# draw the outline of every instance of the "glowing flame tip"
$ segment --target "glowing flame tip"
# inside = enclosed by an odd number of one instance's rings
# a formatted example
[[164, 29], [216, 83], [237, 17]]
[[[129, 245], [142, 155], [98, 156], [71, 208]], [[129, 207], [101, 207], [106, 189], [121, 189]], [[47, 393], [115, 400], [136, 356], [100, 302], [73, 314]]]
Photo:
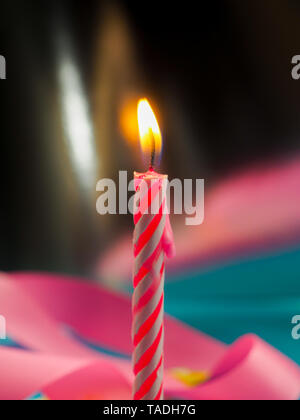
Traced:
[[154, 162], [160, 154], [162, 147], [162, 138], [160, 130], [154, 113], [147, 99], [143, 98], [144, 99], [139, 100], [137, 108], [139, 130], [141, 146], [143, 152], [145, 156], [149, 156], [150, 162], [150, 167], [156, 162]]

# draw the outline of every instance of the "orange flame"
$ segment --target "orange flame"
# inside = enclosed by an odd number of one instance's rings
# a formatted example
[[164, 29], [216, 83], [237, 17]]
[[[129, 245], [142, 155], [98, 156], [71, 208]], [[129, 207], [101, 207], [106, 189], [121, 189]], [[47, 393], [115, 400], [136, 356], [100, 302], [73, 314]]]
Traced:
[[159, 126], [156, 119], [155, 115], [147, 99], [143, 99], [138, 102], [137, 112], [138, 116], [138, 122], [140, 138], [141, 147], [143, 152], [145, 156], [151, 156], [151, 159], [155, 157], [160, 155], [162, 147], [162, 138]]

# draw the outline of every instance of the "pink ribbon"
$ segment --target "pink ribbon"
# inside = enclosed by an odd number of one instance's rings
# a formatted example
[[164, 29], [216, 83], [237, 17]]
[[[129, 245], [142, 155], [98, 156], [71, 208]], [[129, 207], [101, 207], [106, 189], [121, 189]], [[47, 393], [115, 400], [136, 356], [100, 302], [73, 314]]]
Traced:
[[[130, 330], [131, 322], [130, 301], [128, 297], [115, 294], [97, 286], [84, 283], [77, 279], [56, 275], [32, 273], [17, 273], [10, 275], [0, 275], [0, 313], [6, 318], [7, 336], [29, 350], [0, 347], [0, 399], [24, 399], [35, 393], [40, 392], [50, 399], [130, 399], [132, 377], [130, 360], [109, 356], [95, 351], [82, 344], [64, 329], [64, 325], [69, 327], [86, 340], [117, 352], [130, 356], [131, 352]], [[300, 368], [285, 356], [254, 335], [246, 335], [229, 347], [169, 317], [166, 317], [165, 362], [166, 368], [165, 393], [167, 398], [202, 399], [297, 399], [300, 394]], [[203, 384], [192, 387], [186, 385], [173, 375], [174, 368], [184, 368], [193, 371], [204, 371], [209, 373], [210, 379]]]
[[[193, 265], [205, 265], [234, 256], [242, 256], [254, 251], [267, 249], [272, 250], [284, 245], [299, 243], [300, 233], [300, 155], [289, 160], [275, 163], [269, 166], [254, 167], [242, 173], [233, 176], [218, 184], [205, 193], [205, 223], [191, 228], [186, 226], [183, 219], [180, 227], [173, 223], [176, 247], [176, 257], [168, 261], [168, 269], [177, 272]], [[130, 278], [132, 268], [131, 237], [127, 235], [122, 239], [118, 238], [117, 242], [102, 256], [95, 269], [100, 278], [104, 278], [108, 280], [115, 279], [122, 281]]]

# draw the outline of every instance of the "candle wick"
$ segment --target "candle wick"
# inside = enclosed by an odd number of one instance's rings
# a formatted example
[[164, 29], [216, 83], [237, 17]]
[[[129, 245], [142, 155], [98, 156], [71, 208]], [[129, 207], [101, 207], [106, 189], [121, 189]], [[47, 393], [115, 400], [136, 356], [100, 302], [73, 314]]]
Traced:
[[151, 144], [151, 154], [149, 170], [153, 170], [154, 165], [155, 161], [155, 139], [154, 134], [151, 128], [150, 127]]

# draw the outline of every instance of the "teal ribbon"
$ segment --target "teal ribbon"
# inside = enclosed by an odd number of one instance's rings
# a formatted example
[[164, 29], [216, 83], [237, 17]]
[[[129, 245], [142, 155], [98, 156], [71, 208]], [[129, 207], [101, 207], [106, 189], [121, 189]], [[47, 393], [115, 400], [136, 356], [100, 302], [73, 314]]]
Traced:
[[300, 340], [292, 339], [292, 330], [294, 326], [291, 322], [293, 316], [300, 313], [300, 246], [280, 251], [274, 253], [267, 253], [221, 264], [205, 269], [187, 270], [183, 273], [169, 276], [165, 289], [165, 302], [166, 312], [196, 328], [209, 334], [229, 344], [242, 335], [250, 332], [258, 335], [300, 364]]

